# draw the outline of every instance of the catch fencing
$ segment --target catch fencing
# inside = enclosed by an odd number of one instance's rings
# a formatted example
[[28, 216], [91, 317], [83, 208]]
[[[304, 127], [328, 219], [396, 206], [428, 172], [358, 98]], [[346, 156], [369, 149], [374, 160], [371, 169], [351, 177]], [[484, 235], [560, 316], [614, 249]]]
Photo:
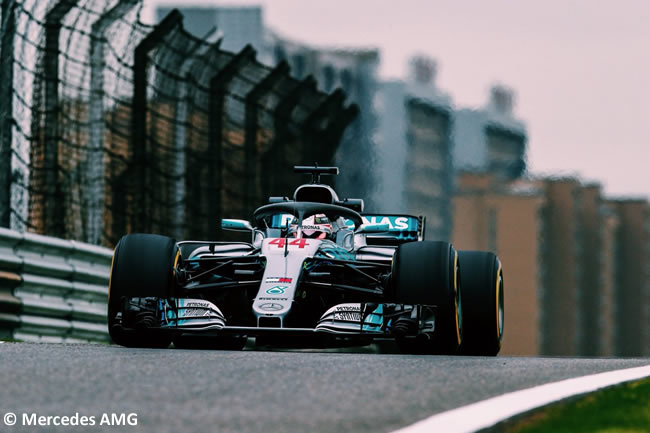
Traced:
[[249, 45], [237, 54], [220, 49], [219, 41], [195, 38], [183, 28], [183, 16], [175, 9], [154, 27], [143, 24], [139, 18], [142, 2], [138, 0], [2, 0], [0, 43], [0, 226], [111, 247], [127, 232], [156, 232], [182, 239], [220, 237], [220, 216], [247, 218], [270, 195], [286, 195], [301, 179], [291, 173], [291, 165], [318, 162], [323, 165], [331, 163], [345, 128], [359, 114], [357, 105], [346, 105], [344, 91], [320, 92], [313, 77], [295, 80], [285, 62], [271, 68], [257, 61], [255, 50]]

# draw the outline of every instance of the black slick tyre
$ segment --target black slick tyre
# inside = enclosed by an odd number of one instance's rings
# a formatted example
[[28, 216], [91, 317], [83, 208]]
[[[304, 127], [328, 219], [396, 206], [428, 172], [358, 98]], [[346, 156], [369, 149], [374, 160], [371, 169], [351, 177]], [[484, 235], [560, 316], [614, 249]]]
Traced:
[[435, 328], [432, 340], [423, 335], [414, 338], [398, 338], [397, 342], [403, 352], [410, 353], [455, 354], [462, 342], [463, 334], [461, 292], [458, 254], [451, 244], [445, 242], [424, 241], [402, 244], [396, 251], [393, 263], [392, 281], [395, 302], [403, 304], [420, 305], [432, 305], [436, 307]]
[[495, 253], [478, 251], [459, 251], [461, 267], [460, 271], [463, 284], [463, 309], [464, 337], [460, 352], [466, 355], [496, 356], [500, 350], [504, 327], [504, 294], [502, 265]]
[[[148, 299], [148, 304], [155, 304], [155, 299], [163, 299], [173, 296], [174, 282], [173, 271], [178, 249], [174, 239], [163, 236], [148, 234], [130, 234], [121, 238], [115, 249], [111, 268], [108, 297], [108, 325], [110, 337], [114, 343], [128, 347], [164, 348], [170, 345], [171, 335], [147, 329], [146, 324], [155, 324], [156, 319], [150, 309], [145, 308], [145, 301], [139, 301], [134, 303], [128, 301], [133, 298]], [[140, 321], [132, 329], [129, 323], [124, 323], [125, 317], [134, 312]], [[123, 319], [118, 321], [118, 315]]]

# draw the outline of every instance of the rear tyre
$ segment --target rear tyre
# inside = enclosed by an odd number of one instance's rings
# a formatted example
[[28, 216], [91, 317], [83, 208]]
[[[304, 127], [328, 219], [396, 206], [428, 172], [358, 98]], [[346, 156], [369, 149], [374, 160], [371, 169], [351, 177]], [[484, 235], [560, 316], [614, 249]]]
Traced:
[[460, 251], [459, 256], [462, 264], [460, 271], [463, 284], [464, 337], [460, 352], [465, 355], [496, 356], [500, 350], [504, 327], [504, 297], [503, 276], [501, 264], [497, 256], [491, 252], [471, 251]]
[[174, 348], [186, 349], [223, 350], [229, 350], [238, 351], [243, 349], [247, 342], [247, 337], [207, 337], [197, 336], [181, 335], [173, 337]]
[[[173, 271], [178, 249], [174, 239], [163, 236], [147, 234], [130, 234], [121, 238], [114, 252], [109, 283], [108, 304], [108, 324], [110, 337], [114, 343], [128, 347], [164, 348], [169, 346], [172, 336], [148, 329], [150, 325], [155, 325], [158, 320], [155, 316], [157, 299], [173, 297], [174, 284]], [[136, 302], [130, 301], [131, 298], [141, 298]], [[118, 320], [118, 314], [121, 315], [122, 320]]]
[[463, 335], [462, 312], [458, 254], [451, 244], [445, 242], [424, 241], [404, 244], [397, 249], [393, 263], [392, 281], [394, 292], [395, 302], [414, 305], [436, 305], [435, 326], [432, 340], [421, 334], [415, 339], [406, 337], [396, 339], [401, 351], [408, 353], [422, 353], [455, 354], [462, 341]]

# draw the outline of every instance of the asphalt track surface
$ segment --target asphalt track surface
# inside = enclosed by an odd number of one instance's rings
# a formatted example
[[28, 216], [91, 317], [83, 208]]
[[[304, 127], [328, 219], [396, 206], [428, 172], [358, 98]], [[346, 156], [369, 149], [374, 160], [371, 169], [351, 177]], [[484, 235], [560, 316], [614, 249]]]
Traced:
[[[247, 432], [390, 432], [437, 413], [508, 392], [562, 379], [617, 369], [648, 365], [650, 359], [583, 359], [504, 357], [491, 358], [467, 357], [418, 356], [366, 353], [337, 353], [322, 351], [256, 351], [229, 352], [169, 349], [165, 350], [129, 349], [114, 346], [4, 343], [0, 347], [0, 417], [11, 411], [19, 416], [18, 425], [7, 427], [0, 418], [0, 432], [145, 432], [172, 433]], [[137, 426], [52, 427], [21, 427], [21, 414], [94, 416], [99, 424], [102, 413], [137, 413]]]

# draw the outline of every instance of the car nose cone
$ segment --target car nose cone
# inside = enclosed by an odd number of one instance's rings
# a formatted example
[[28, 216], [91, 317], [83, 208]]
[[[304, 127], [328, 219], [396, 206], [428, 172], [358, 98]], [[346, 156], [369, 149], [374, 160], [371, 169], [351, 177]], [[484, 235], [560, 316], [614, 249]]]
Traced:
[[265, 303], [265, 304], [258, 305], [260, 309], [268, 311], [279, 311], [279, 310], [283, 309], [283, 305], [278, 303]]

